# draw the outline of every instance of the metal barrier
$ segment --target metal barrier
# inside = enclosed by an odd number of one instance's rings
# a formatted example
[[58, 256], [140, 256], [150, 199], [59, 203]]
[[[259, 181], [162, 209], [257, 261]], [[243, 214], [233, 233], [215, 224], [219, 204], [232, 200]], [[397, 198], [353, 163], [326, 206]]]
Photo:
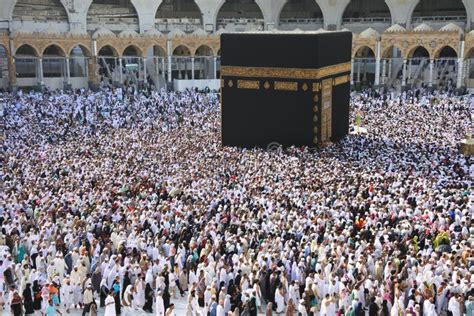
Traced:
[[37, 63], [37, 58], [33, 57], [28, 58], [16, 57], [15, 60], [16, 69], [17, 77], [20, 78], [36, 78], [37, 76], [37, 72], [38, 68]]
[[371, 17], [351, 18], [344, 18], [342, 19], [343, 23], [391, 23], [391, 18], [390, 16], [388, 17]]
[[324, 22], [323, 18], [287, 18], [285, 19], [280, 19], [279, 23], [282, 24], [321, 24]]
[[437, 21], [442, 22], [449, 21], [453, 21], [466, 22], [468, 17], [464, 16], [415, 16], [413, 17], [412, 18], [412, 23], [432, 22]]
[[61, 57], [47, 57], [43, 58], [43, 77], [47, 78], [50, 77], [65, 77], [65, 58]]

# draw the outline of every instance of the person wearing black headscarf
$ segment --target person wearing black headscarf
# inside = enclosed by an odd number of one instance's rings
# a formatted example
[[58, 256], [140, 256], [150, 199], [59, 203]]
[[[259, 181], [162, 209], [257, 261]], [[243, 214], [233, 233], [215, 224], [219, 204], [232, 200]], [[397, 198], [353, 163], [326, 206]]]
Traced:
[[365, 312], [362, 305], [362, 302], [359, 302], [354, 312], [354, 316], [365, 316]]
[[41, 292], [41, 287], [38, 282], [38, 280], [35, 280], [33, 283], [33, 294], [34, 298], [33, 305], [34, 310], [41, 310], [41, 303], [42, 299]]
[[143, 309], [145, 311], [152, 313], [153, 311], [153, 299], [154, 293], [153, 295], [153, 290], [150, 285], [150, 283], [147, 283], [145, 289], [145, 303]]
[[25, 288], [22, 294], [23, 298], [24, 309], [25, 311], [25, 315], [33, 314], [35, 312], [34, 309], [33, 297], [32, 293], [31, 284], [29, 283], [27, 283]]
[[100, 289], [100, 307], [105, 307], [105, 299], [106, 299], [108, 294], [110, 291], [108, 287], [105, 279], [104, 278], [101, 282]]
[[374, 297], [372, 297], [369, 306], [369, 316], [377, 316], [380, 309], [377, 303], [376, 302], [376, 298]]

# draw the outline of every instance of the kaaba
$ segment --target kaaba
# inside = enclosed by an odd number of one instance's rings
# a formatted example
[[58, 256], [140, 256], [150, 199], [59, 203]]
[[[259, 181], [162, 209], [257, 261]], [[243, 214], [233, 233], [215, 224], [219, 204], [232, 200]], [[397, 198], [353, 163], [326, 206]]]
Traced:
[[337, 141], [347, 135], [349, 130], [349, 108], [352, 32], [330, 32], [278, 33], [226, 33], [221, 35], [221, 53], [222, 145], [248, 148], [259, 147], [268, 147], [271, 143], [287, 147], [292, 145], [314, 147], [333, 141]]

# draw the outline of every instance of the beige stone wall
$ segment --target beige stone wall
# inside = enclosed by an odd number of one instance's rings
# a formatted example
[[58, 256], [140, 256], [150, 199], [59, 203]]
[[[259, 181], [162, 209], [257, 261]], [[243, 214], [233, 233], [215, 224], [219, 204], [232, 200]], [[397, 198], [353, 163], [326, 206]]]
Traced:
[[474, 58], [474, 33], [470, 32], [472, 33], [467, 34], [465, 40], [465, 52], [464, 56], [467, 58]]
[[1, 33], [0, 34], [0, 46], [3, 46], [7, 54], [7, 57], [10, 56], [9, 42], [9, 38], [7, 34]]
[[[381, 57], [388, 58], [392, 47], [398, 47], [401, 51], [403, 58], [410, 58], [417, 47], [424, 47], [429, 53], [431, 59], [436, 59], [443, 48], [449, 45], [459, 55], [461, 35], [457, 32], [442, 32], [438, 31], [422, 32], [405, 31], [394, 33], [386, 32], [379, 35], [364, 37], [354, 33], [352, 48], [352, 57], [355, 57], [359, 49], [366, 47], [370, 48], [376, 56], [376, 43], [380, 39]], [[220, 48], [220, 35], [214, 35], [201, 36], [195, 35], [185, 35], [168, 38], [164, 36], [146, 36], [142, 35], [125, 38], [113, 35], [96, 38], [96, 49], [98, 53], [102, 47], [109, 46], [113, 49], [115, 57], [121, 57], [125, 49], [130, 46], [134, 46], [138, 52], [139, 56], [147, 57], [147, 50], [157, 45], [168, 55], [172, 53], [177, 46], [184, 45], [188, 50], [193, 57], [200, 46], [207, 46], [212, 51], [212, 55], [218, 56]], [[97, 82], [96, 59], [93, 53], [93, 39], [88, 35], [74, 35], [66, 36], [47, 34], [36, 34], [14, 33], [11, 37], [5, 34], [0, 34], [0, 45], [4, 46], [9, 54], [11, 44], [13, 53], [24, 44], [32, 46], [36, 51], [38, 57], [42, 57], [45, 49], [51, 45], [56, 45], [67, 58], [72, 50], [77, 44], [81, 46], [86, 56], [92, 57], [89, 61], [90, 82]], [[474, 57], [474, 33], [465, 34], [465, 57]], [[15, 67], [12, 56], [8, 56], [10, 68], [10, 84], [15, 84]]]
[[201, 46], [205, 46], [209, 47], [212, 51], [215, 57], [220, 49], [220, 37], [217, 35], [212, 35], [204, 37], [196, 36], [182, 36], [176, 37], [172, 39], [172, 52], [177, 47], [181, 45], [187, 47], [190, 51], [192, 56], [196, 55], [195, 54], [197, 49]]
[[[397, 47], [401, 50], [403, 58], [410, 58], [416, 48], [420, 46], [425, 48], [429, 53], [431, 58], [437, 58], [441, 50], [447, 46], [451, 47], [459, 54], [460, 35], [456, 32], [418, 32], [406, 31], [408, 32], [390, 33], [383, 33], [381, 36], [381, 54], [382, 58], [388, 56], [389, 52], [392, 47]], [[42, 56], [44, 49], [51, 45], [56, 45], [64, 52], [65, 56], [69, 56], [70, 52], [76, 45], [80, 45], [84, 48], [88, 56], [92, 56], [92, 40], [88, 35], [76, 36], [68, 36], [32, 34], [14, 34], [12, 38], [15, 52], [18, 47], [24, 44], [30, 45], [37, 51], [39, 56]], [[112, 48], [118, 57], [122, 55], [124, 50], [129, 46], [134, 46], [141, 56], [145, 56], [148, 49], [156, 45], [160, 47], [166, 52], [168, 39], [164, 36], [154, 37], [141, 36], [125, 38], [111, 36], [109, 37], [100, 37], [96, 40], [97, 46], [97, 51], [108, 45]], [[182, 36], [177, 36], [171, 39], [171, 52], [177, 47], [182, 45], [188, 48], [193, 56], [197, 49], [203, 45], [209, 47], [216, 56], [220, 48], [220, 39], [219, 35], [200, 36], [192, 35], [186, 35]], [[352, 56], [354, 56], [361, 47], [369, 47], [375, 54], [377, 38], [375, 36], [367, 38], [354, 33], [352, 48]], [[466, 34], [465, 39], [466, 42], [465, 47], [466, 54], [474, 45], [474, 34]], [[9, 47], [9, 37], [4, 35], [0, 35], [0, 44]]]
[[17, 33], [12, 35], [13, 51], [16, 51], [20, 47], [25, 44], [29, 45], [34, 48], [37, 53], [38, 57], [42, 57], [44, 51], [48, 46], [55, 45], [60, 48], [60, 49], [66, 57], [70, 55], [71, 50], [78, 45], [82, 47], [84, 52], [87, 56], [91, 56], [91, 41], [90, 37], [86, 35], [77, 36], [66, 36], [47, 34], [38, 34], [34, 33], [28, 34]]
[[410, 58], [417, 47], [424, 47], [429, 52], [431, 60], [438, 57], [440, 52], [444, 47], [449, 46], [453, 48], [459, 56], [459, 51], [460, 35], [456, 32], [401, 32], [399, 33], [383, 33], [381, 39], [381, 57], [388, 57], [389, 52], [392, 47], [397, 47], [401, 50], [403, 58]]
[[152, 37], [147, 37], [143, 36], [124, 38], [117, 37], [113, 36], [114, 37], [99, 37], [96, 42], [97, 42], [97, 53], [102, 48], [106, 46], [110, 46], [114, 51], [117, 57], [123, 56], [123, 53], [127, 47], [132, 46], [136, 48], [140, 57], [146, 57], [146, 53], [149, 48], [153, 48], [155, 45], [161, 47], [166, 53], [167, 41], [166, 36]]

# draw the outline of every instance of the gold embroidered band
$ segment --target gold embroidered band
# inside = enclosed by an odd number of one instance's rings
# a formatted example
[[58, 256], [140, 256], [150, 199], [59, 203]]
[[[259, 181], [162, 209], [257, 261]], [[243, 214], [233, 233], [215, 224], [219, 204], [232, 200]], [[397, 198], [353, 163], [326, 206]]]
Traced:
[[258, 81], [242, 80], [238, 80], [237, 83], [237, 87], [240, 89], [259, 89], [260, 87], [260, 82]]
[[341, 76], [334, 78], [334, 86], [335, 86], [346, 83], [350, 81], [350, 75], [343, 75], [345, 76]]
[[274, 89], [276, 90], [293, 91], [297, 91], [298, 89], [298, 83], [296, 82], [291, 82], [275, 81], [274, 85]]
[[221, 66], [221, 76], [247, 77], [252, 78], [273, 78], [296, 79], [305, 79], [309, 80], [314, 79], [318, 79], [337, 74], [351, 71], [351, 63], [349, 62], [315, 69], [289, 68], [265, 67], [251, 67], [229, 66]]

